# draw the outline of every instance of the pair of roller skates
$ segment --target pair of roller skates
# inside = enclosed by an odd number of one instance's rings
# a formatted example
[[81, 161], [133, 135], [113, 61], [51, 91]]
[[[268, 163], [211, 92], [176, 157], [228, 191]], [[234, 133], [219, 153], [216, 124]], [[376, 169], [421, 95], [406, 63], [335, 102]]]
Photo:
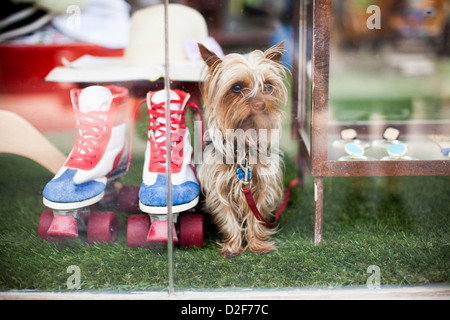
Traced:
[[168, 240], [167, 208], [166, 143], [167, 129], [171, 132], [172, 211], [174, 215], [171, 241], [183, 247], [203, 246], [203, 218], [201, 214], [185, 213], [193, 210], [199, 199], [200, 189], [192, 163], [192, 149], [185, 117], [186, 105], [197, 107], [189, 102], [189, 94], [178, 90], [170, 91], [170, 107], [171, 127], [168, 129], [165, 122], [166, 104], [166, 91], [148, 92], [146, 99], [150, 121], [143, 173], [143, 183], [139, 186], [122, 186], [116, 181], [127, 172], [131, 161], [131, 152], [126, 136], [126, 117], [128, 93], [127, 89], [116, 86], [93, 86], [83, 89], [71, 89], [71, 97], [78, 131], [75, 144], [64, 165], [43, 190], [43, 202], [48, 209], [43, 211], [39, 220], [38, 233], [41, 238], [48, 241], [59, 241], [76, 238], [82, 233], [86, 233], [88, 242], [111, 242], [116, 241], [119, 229], [117, 214], [112, 211], [102, 212], [94, 210], [98, 204], [111, 205], [118, 203], [119, 210], [139, 213], [128, 217], [127, 236], [128, 247], [139, 247], [166, 244]]

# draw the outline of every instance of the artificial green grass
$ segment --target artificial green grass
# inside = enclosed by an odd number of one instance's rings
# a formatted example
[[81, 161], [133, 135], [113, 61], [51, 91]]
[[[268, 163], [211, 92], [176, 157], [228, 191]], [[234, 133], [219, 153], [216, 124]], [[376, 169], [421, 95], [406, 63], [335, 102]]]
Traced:
[[[280, 233], [275, 237], [278, 250], [266, 255], [258, 255], [248, 252], [231, 259], [222, 258], [217, 252], [218, 237], [215, 228], [207, 221], [205, 229], [205, 245], [203, 249], [181, 249], [176, 247], [174, 251], [174, 288], [231, 288], [235, 287], [274, 288], [309, 286], [349, 286], [364, 285], [371, 274], [366, 271], [371, 264], [380, 267], [381, 285], [404, 285], [448, 282], [450, 267], [448, 189], [450, 177], [344, 178], [325, 178], [324, 227], [324, 240], [321, 246], [313, 245], [313, 193], [312, 178], [308, 177], [304, 188], [292, 191], [290, 203], [280, 222]], [[43, 241], [37, 236], [37, 226], [40, 214], [44, 208], [42, 201], [42, 189], [52, 177], [51, 173], [30, 160], [12, 155], [0, 154], [0, 290], [18, 289], [67, 290], [68, 266], [75, 265], [80, 268], [81, 290], [110, 290], [108, 291], [164, 290], [168, 285], [168, 257], [166, 249], [128, 249], [126, 242], [126, 228], [127, 214], [119, 212], [120, 232], [116, 243], [89, 245], [82, 239], [64, 243], [51, 243]], [[134, 157], [130, 171], [123, 179], [124, 183], [140, 184], [143, 158]], [[296, 169], [291, 157], [287, 157], [286, 183], [296, 175]]]

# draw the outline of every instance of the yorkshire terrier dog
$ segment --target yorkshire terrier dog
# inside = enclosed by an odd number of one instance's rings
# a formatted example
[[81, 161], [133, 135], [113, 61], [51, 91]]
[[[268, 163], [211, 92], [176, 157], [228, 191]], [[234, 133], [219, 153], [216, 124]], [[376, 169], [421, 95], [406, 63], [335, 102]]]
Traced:
[[255, 204], [264, 219], [271, 221], [277, 208], [283, 199], [283, 163], [279, 148], [282, 112], [280, 105], [287, 100], [287, 91], [284, 82], [287, 70], [280, 62], [284, 52], [284, 41], [264, 51], [256, 50], [246, 55], [230, 54], [221, 58], [199, 43], [200, 53], [207, 67], [202, 85], [205, 108], [205, 114], [208, 130], [205, 136], [205, 145], [202, 162], [198, 168], [197, 173], [205, 199], [205, 209], [212, 215], [213, 221], [218, 228], [222, 239], [220, 253], [226, 257], [236, 256], [248, 249], [254, 253], [265, 254], [276, 249], [272, 237], [277, 231], [255, 217], [243, 192], [243, 184], [250, 186]]

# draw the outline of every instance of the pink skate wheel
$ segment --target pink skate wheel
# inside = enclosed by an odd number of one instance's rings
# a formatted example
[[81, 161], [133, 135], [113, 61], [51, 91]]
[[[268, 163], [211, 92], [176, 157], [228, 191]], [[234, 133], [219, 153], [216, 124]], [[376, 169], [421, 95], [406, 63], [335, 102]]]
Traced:
[[145, 214], [139, 215], [133, 215], [129, 216], [128, 220], [127, 229], [127, 240], [128, 246], [134, 248], [150, 246], [147, 241], [147, 237], [150, 227], [150, 219], [149, 215]]
[[203, 216], [200, 214], [181, 214], [179, 218], [180, 218], [179, 228], [180, 230], [180, 247], [198, 247], [203, 248]]
[[77, 220], [75, 217], [69, 216], [58, 215], [54, 215], [50, 226], [48, 230], [48, 234], [52, 236], [56, 236], [64, 238], [77, 238], [78, 236]]
[[[147, 241], [155, 245], [163, 245], [167, 244], [168, 240], [168, 225], [167, 221], [155, 221], [151, 224], [150, 229], [148, 233], [147, 240]], [[175, 226], [176, 225], [172, 224], [172, 240], [174, 244], [177, 244], [178, 242]]]
[[89, 243], [98, 242], [113, 242], [117, 240], [118, 233], [119, 227], [117, 216], [114, 212], [93, 212], [90, 216], [88, 220], [87, 227], [87, 237]]
[[40, 238], [46, 241], [53, 242], [58, 242], [64, 240], [64, 238], [55, 237], [48, 234], [48, 231], [53, 220], [54, 214], [53, 216], [53, 211], [49, 209], [45, 209], [41, 214], [38, 225], [38, 234]]
[[137, 213], [141, 212], [139, 208], [139, 186], [128, 185], [124, 185], [126, 186], [123, 186], [119, 193], [118, 198], [118, 207], [120, 211], [124, 212], [133, 213]]

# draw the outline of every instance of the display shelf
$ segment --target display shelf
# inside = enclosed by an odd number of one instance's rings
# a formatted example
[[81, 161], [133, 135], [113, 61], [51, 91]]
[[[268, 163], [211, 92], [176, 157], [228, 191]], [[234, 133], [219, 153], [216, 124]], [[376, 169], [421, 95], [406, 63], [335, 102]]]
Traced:
[[[431, 68], [414, 69], [414, 63], [405, 72], [405, 66], [412, 55], [401, 55], [405, 41], [402, 37], [393, 37], [395, 30], [386, 39], [370, 38], [367, 29], [367, 39], [372, 45], [362, 44], [358, 55], [358, 45], [362, 40], [358, 39], [352, 46], [337, 44], [335, 40], [343, 38], [340, 30], [333, 23], [340, 20], [338, 14], [350, 7], [342, 8], [340, 2], [328, 0], [307, 1], [301, 0], [297, 3], [299, 33], [295, 35], [295, 65], [299, 71], [294, 76], [292, 120], [292, 136], [299, 141], [299, 173], [300, 179], [310, 173], [314, 179], [314, 242], [319, 245], [323, 239], [323, 217], [324, 177], [387, 176], [450, 176], [450, 160], [446, 144], [450, 138], [449, 112], [450, 104], [448, 59], [426, 49], [419, 57], [428, 57], [414, 62], [416, 66], [424, 66], [425, 60]], [[345, 150], [345, 145], [354, 140], [342, 141], [341, 132], [345, 129], [354, 129], [359, 141]], [[396, 141], [383, 140], [383, 133], [388, 128], [394, 128], [401, 134]], [[359, 8], [362, 18], [355, 23], [365, 24], [360, 29], [366, 28], [365, 23], [368, 16], [363, 8]], [[379, 63], [384, 61], [386, 68], [380, 68]], [[387, 46], [395, 53], [383, 51]], [[397, 143], [388, 152], [388, 146]], [[421, 39], [414, 39], [414, 43], [420, 43]], [[433, 34], [434, 40], [441, 40]], [[367, 73], [362, 66], [366, 65]]]

